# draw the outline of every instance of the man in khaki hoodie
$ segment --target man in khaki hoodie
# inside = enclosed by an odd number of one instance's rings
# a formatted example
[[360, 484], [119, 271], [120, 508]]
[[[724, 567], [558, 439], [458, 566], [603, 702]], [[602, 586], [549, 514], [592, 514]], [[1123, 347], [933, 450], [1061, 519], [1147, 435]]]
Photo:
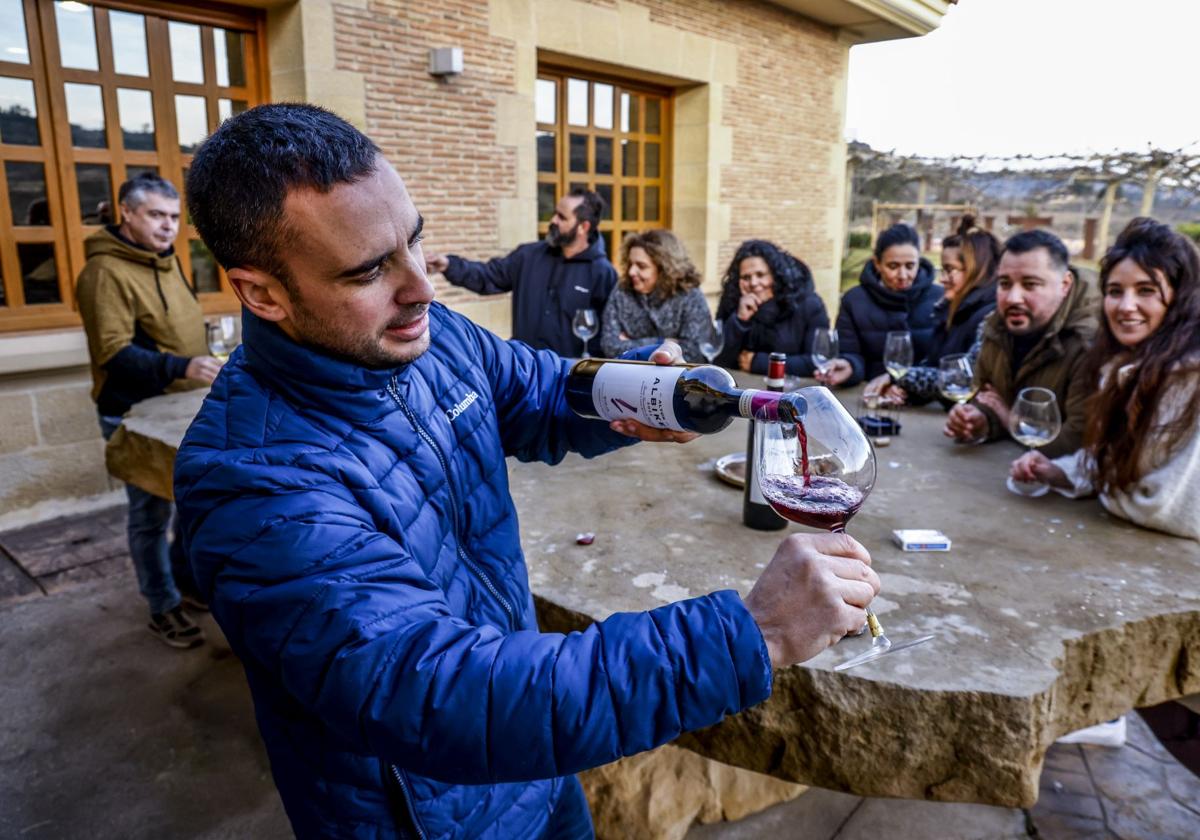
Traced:
[[[109, 439], [132, 404], [162, 393], [201, 386], [214, 380], [221, 364], [208, 354], [203, 314], [193, 289], [183, 275], [173, 247], [180, 223], [179, 194], [171, 183], [149, 172], [125, 182], [120, 189], [121, 225], [102, 228], [85, 240], [86, 263], [77, 281], [76, 297], [88, 339], [94, 387], [91, 395], [97, 404], [102, 434]], [[203, 643], [203, 633], [182, 608], [181, 601], [196, 591], [179, 539], [168, 545], [167, 528], [173, 511], [171, 502], [127, 484], [129, 548], [141, 590], [150, 607], [149, 631], [171, 647], [189, 648]], [[190, 596], [190, 604], [203, 608], [203, 603]]]

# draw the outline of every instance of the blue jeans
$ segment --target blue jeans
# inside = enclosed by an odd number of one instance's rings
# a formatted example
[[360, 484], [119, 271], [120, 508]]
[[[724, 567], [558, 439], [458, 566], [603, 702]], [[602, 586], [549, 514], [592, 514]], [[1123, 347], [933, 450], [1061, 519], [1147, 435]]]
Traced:
[[[179, 606], [181, 599], [176, 581], [191, 591], [195, 591], [194, 581], [182, 549], [182, 543], [176, 531], [174, 540], [168, 543], [167, 530], [172, 521], [173, 503], [126, 483], [125, 488], [128, 500], [128, 513], [127, 528], [129, 549], [141, 593], [147, 601], [152, 614], [161, 614]], [[103, 437], [108, 440], [120, 424], [121, 418], [100, 415], [99, 419]]]

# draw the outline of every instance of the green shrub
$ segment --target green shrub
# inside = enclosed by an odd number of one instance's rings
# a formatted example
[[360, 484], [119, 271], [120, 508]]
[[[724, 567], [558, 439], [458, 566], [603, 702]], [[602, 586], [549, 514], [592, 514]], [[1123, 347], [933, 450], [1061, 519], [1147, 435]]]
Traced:
[[851, 231], [848, 237], [848, 248], [853, 249], [869, 248], [871, 244], [870, 239], [870, 233], [865, 231]]
[[1198, 244], [1200, 244], [1200, 223], [1182, 223], [1177, 226], [1177, 230], [1181, 233], [1190, 238]]

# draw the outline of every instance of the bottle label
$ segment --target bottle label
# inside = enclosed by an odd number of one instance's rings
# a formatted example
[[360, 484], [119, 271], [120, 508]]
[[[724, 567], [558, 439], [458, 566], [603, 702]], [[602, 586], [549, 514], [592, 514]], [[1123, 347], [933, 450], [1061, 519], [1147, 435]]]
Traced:
[[745, 418], [777, 422], [780, 418], [778, 409], [780, 394], [776, 392], [753, 389], [746, 389], [742, 394], [739, 400], [739, 415]]
[[674, 391], [677, 380], [688, 368], [672, 366], [625, 365], [618, 363], [601, 364], [595, 375], [592, 387], [592, 398], [598, 416], [605, 420], [634, 419], [648, 426], [679, 431], [684, 430], [676, 418], [674, 408]]

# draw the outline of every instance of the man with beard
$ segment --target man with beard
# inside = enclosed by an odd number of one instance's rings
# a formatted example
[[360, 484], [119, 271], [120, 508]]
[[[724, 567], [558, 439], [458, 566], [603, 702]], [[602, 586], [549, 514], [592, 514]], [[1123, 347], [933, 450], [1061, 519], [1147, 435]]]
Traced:
[[[629, 422], [588, 420], [569, 411], [564, 393], [569, 363], [552, 352], [501, 339], [434, 301], [420, 242], [423, 221], [402, 180], [373, 143], [349, 124], [316, 106], [269, 103], [225, 120], [194, 155], [186, 184], [190, 215], [243, 304], [243, 337], [186, 435], [176, 458], [175, 494], [189, 558], [215, 617], [245, 669], [275, 780], [298, 838], [588, 838], [593, 832], [581, 787], [572, 774], [661, 744], [762, 701], [771, 691], [773, 669], [808, 659], [860, 627], [879, 583], [864, 547], [844, 534], [794, 534], [785, 539], [747, 596], [726, 589], [639, 612], [619, 613], [569, 635], [539, 632], [507, 476], [506, 457], [555, 463], [573, 451], [589, 458], [641, 440], [681, 442], [694, 436]], [[669, 342], [639, 357], [668, 365], [682, 354]]]
[[559, 201], [544, 240], [521, 245], [509, 254], [486, 262], [475, 262], [457, 256], [432, 254], [426, 257], [427, 272], [441, 272], [450, 283], [486, 295], [512, 292], [512, 336], [536, 349], [550, 349], [562, 356], [576, 357], [582, 354], [583, 342], [572, 332], [572, 320], [577, 310], [592, 309], [597, 313], [598, 324], [608, 298], [617, 283], [617, 273], [605, 253], [598, 229], [604, 206], [603, 199], [595, 192], [577, 187]]
[[1097, 308], [1087, 284], [1069, 264], [1068, 250], [1059, 238], [1043, 229], [1019, 233], [1007, 241], [997, 270], [997, 308], [981, 326], [982, 343], [974, 375], [980, 392], [972, 402], [956, 406], [950, 413], [943, 433], [960, 441], [992, 440], [1009, 435], [1009, 410], [1022, 388], [1038, 386], [1054, 391], [1063, 420], [1060, 435], [1041, 450], [1051, 458], [1080, 449], [1085, 422], [1084, 404], [1094, 385], [1085, 374], [1085, 356], [1098, 327]]

